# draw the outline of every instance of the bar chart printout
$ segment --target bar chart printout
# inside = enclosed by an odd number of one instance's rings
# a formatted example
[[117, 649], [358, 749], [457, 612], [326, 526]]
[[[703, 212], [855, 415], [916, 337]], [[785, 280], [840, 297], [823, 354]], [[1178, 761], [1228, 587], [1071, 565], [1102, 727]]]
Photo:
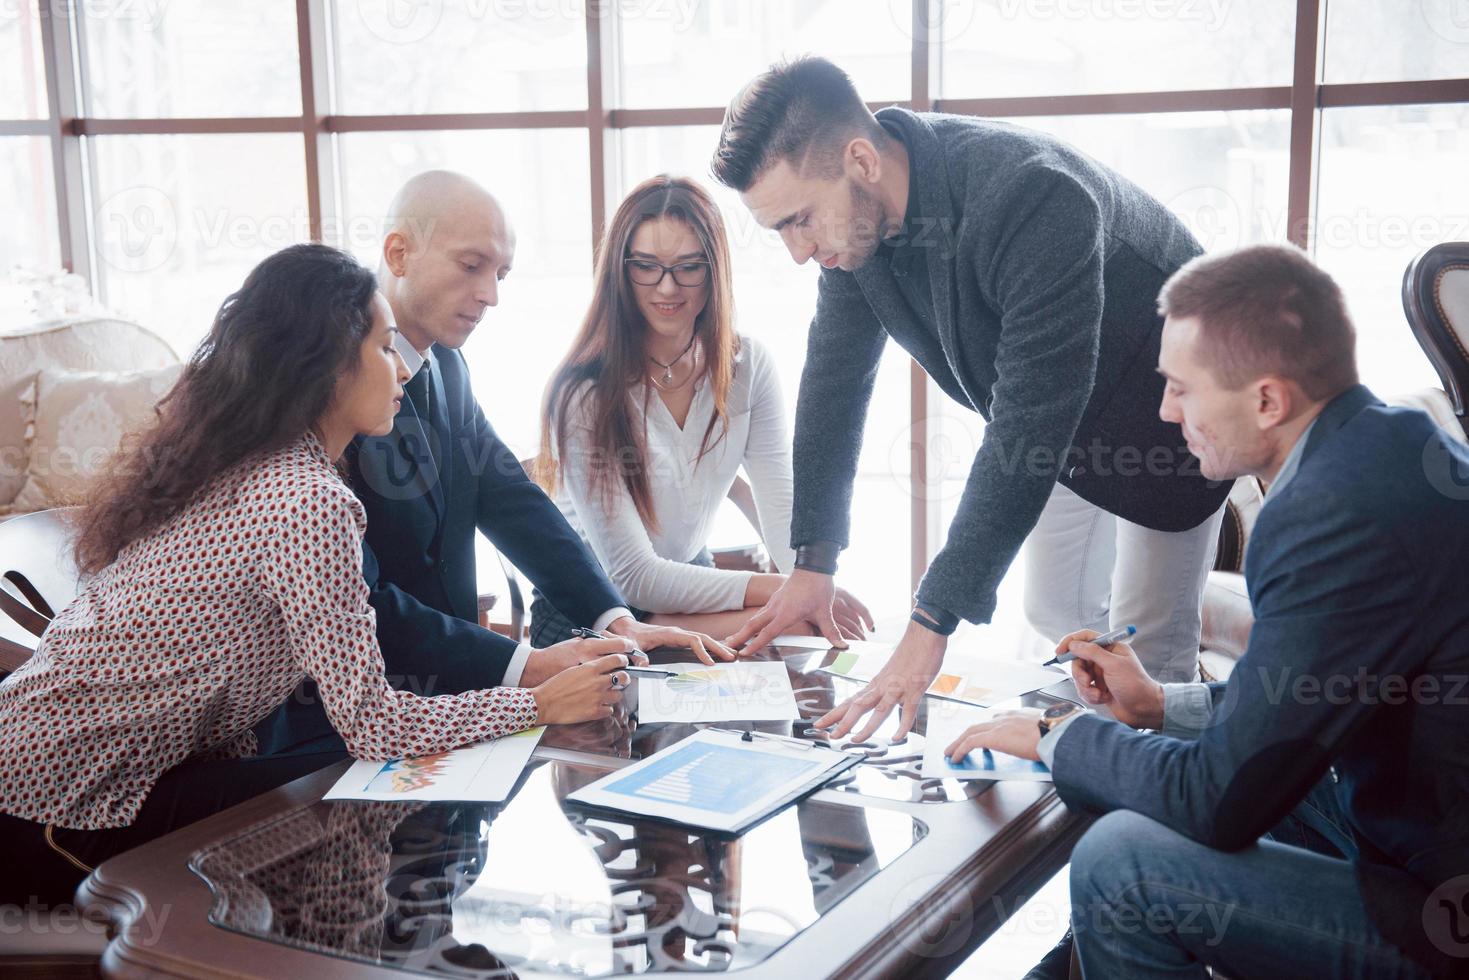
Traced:
[[803, 796], [820, 788], [836, 775], [860, 763], [860, 756], [812, 743], [799, 743], [779, 735], [748, 738], [749, 733], [705, 728], [647, 758], [607, 775], [570, 794], [568, 801], [721, 832], [738, 833]]
[[825, 767], [819, 762], [757, 754], [739, 749], [701, 744], [689, 744], [636, 773], [610, 783], [606, 788], [609, 793], [626, 795], [631, 801], [639, 799], [669, 803], [721, 814], [733, 814], [752, 798], [765, 795], [791, 781], [815, 775]]

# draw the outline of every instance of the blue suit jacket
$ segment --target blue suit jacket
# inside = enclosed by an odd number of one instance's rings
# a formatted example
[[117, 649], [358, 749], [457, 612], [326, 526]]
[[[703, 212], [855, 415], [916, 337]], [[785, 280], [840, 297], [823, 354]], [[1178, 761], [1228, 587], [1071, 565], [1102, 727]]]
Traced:
[[1329, 402], [1311, 432], [1296, 477], [1263, 507], [1250, 541], [1245, 570], [1255, 621], [1247, 650], [1226, 684], [1212, 685], [1213, 724], [1195, 741], [1141, 733], [1091, 714], [1075, 720], [1056, 744], [1054, 779], [1067, 804], [1092, 811], [1130, 808], [1214, 848], [1247, 847], [1282, 819], [1333, 766], [1340, 801], [1359, 841], [1358, 881], [1369, 911], [1384, 934], [1429, 963], [1434, 955], [1422, 929], [1424, 901], [1434, 887], [1469, 871], [1469, 604], [1469, 453], [1419, 411], [1386, 407], [1361, 385]]
[[[589, 626], [608, 609], [627, 604], [555, 504], [527, 475], [511, 450], [499, 439], [473, 397], [466, 365], [459, 351], [435, 345], [437, 428], [420, 419], [410, 399], [405, 398], [389, 436], [357, 438], [345, 455], [350, 482], [366, 508], [367, 524], [363, 562], [388, 679], [397, 687], [427, 696], [497, 686], [518, 644], [478, 625], [474, 531], [478, 529], [568, 617]], [[289, 701], [257, 728], [263, 753], [293, 750], [332, 734], [310, 680]]]

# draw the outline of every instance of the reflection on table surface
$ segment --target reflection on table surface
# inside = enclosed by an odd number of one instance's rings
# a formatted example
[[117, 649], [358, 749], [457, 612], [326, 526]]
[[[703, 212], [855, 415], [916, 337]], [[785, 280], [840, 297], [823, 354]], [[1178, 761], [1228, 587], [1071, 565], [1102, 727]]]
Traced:
[[[694, 725], [639, 725], [625, 714], [599, 723], [550, 729], [509, 801], [492, 805], [325, 801], [291, 811], [195, 854], [190, 866], [212, 887], [215, 903], [209, 921], [250, 936], [385, 966], [457, 976], [490, 977], [541, 973], [598, 976], [627, 973], [738, 969], [762, 961], [923, 838], [929, 831], [921, 818], [895, 804], [935, 804], [977, 796], [993, 784], [922, 779], [919, 773], [927, 706], [905, 741], [888, 745], [894, 718], [868, 743], [841, 743], [866, 761], [825, 788], [845, 790], [792, 805], [735, 839], [723, 838], [661, 823], [599, 813], [565, 803], [567, 795], [631, 759], [644, 757], [690, 734]], [[726, 725], [827, 742], [809, 723], [861, 685], [817, 670], [831, 658], [827, 652], [783, 646], [762, 656], [786, 661], [803, 720], [794, 722]], [[1054, 697], [1034, 694], [1021, 701], [1043, 705]]]

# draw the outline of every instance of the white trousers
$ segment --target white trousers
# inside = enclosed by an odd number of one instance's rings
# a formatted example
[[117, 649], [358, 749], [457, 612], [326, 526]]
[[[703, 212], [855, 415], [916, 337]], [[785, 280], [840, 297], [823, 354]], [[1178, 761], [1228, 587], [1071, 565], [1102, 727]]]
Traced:
[[1204, 584], [1213, 564], [1224, 507], [1194, 529], [1178, 532], [1152, 530], [1111, 515], [1057, 482], [1039, 521], [1025, 542], [1025, 611], [1030, 624], [1052, 643], [1079, 627], [1103, 632], [1131, 624], [1139, 631], [1130, 643], [1147, 671], [1160, 682], [1196, 681]]

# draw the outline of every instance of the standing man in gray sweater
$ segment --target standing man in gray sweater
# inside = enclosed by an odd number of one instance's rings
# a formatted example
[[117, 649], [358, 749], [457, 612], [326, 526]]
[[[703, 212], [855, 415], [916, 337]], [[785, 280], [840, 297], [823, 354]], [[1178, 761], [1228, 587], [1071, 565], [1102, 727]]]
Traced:
[[1026, 543], [1026, 610], [1031, 623], [1051, 641], [1079, 628], [1137, 625], [1135, 649], [1150, 673], [1163, 682], [1196, 680], [1201, 600], [1229, 484], [1205, 480], [1177, 425], [1158, 418], [1164, 380], [1155, 372], [1162, 326], [1154, 302], [1165, 280], [1202, 249], [1177, 218], [1137, 186], [1049, 136], [998, 122], [891, 107], [872, 115], [841, 68], [809, 56], [773, 67], [747, 85], [728, 107], [712, 167], [715, 178], [738, 191], [759, 224], [777, 231], [798, 264], [815, 257], [823, 268], [798, 400], [794, 445], [796, 573], [730, 642], [753, 652], [798, 622], [811, 621], [840, 646], [831, 611], [837, 554], [848, 544], [850, 502], [866, 413], [883, 347], [890, 335], [910, 353], [949, 396], [988, 422], [944, 546], [921, 581], [910, 623], [891, 660], [865, 689], [816, 722], [843, 737], [871, 713], [856, 737], [864, 740], [898, 706], [898, 738], [906, 733], [960, 619], [986, 623], [994, 613], [997, 585]]

